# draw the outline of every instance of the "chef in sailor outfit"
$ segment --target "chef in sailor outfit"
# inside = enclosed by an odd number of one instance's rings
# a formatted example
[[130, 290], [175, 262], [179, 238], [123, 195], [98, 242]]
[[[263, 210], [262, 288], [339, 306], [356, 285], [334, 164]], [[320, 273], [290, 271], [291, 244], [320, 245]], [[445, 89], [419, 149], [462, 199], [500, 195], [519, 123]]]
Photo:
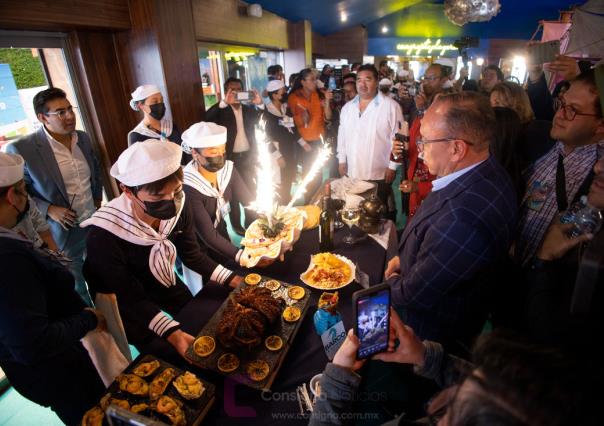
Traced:
[[88, 253], [84, 267], [84, 274], [93, 292], [115, 293], [128, 340], [142, 353], [151, 353], [164, 359], [178, 362], [194, 338], [180, 329], [180, 324], [172, 318], [192, 299], [192, 294], [174, 272], [174, 265], [177, 255], [187, 267], [203, 276], [205, 282], [213, 285], [237, 287], [242, 278], [210, 258], [205, 252], [206, 246], [200, 246], [195, 234], [193, 214], [186, 203], [182, 188], [181, 147], [151, 139], [131, 146], [123, 152], [111, 169], [111, 175], [119, 182], [123, 193], [108, 203], [80, 226], [89, 227], [87, 242]]

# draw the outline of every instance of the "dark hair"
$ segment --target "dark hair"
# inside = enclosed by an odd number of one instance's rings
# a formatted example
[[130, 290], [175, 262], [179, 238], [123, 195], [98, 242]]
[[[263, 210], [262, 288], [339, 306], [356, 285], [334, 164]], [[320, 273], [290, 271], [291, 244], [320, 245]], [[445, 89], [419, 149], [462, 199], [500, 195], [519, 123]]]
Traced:
[[439, 67], [440, 73], [440, 78], [443, 78], [448, 77], [449, 73], [448, 70], [449, 69], [453, 70], [451, 68], [441, 64], [437, 63], [434, 63], [429, 66], [430, 67]]
[[467, 398], [453, 402], [448, 413], [449, 423], [454, 426], [518, 426], [522, 425], [541, 426], [558, 426], [571, 424], [584, 425], [597, 425], [600, 421], [599, 410], [601, 395], [602, 370], [597, 361], [593, 361], [569, 354], [559, 348], [553, 348], [530, 343], [508, 333], [497, 331], [479, 337], [473, 352], [473, 360], [479, 374], [471, 374], [465, 379], [474, 385]]
[[386, 60], [381, 60], [379, 63], [379, 67], [383, 67], [381, 66], [386, 65], [388, 64], [388, 61]]
[[273, 100], [272, 97], [273, 95], [277, 94], [280, 89], [273, 91], [268, 91], [267, 93], [268, 97], [271, 101]]
[[33, 105], [36, 115], [40, 114], [44, 114], [48, 113], [49, 109], [47, 106], [48, 102], [55, 99], [66, 99], [66, 94], [61, 88], [52, 87], [39, 92], [34, 96], [33, 101]]
[[493, 107], [496, 120], [496, 128], [495, 137], [490, 146], [490, 152], [500, 163], [509, 174], [517, 191], [517, 195], [521, 195], [524, 189], [521, 176], [522, 165], [519, 156], [519, 149], [518, 145], [522, 129], [522, 125], [520, 117], [513, 109], [505, 107]]
[[566, 90], [570, 88], [570, 82], [566, 80], [563, 80], [556, 85], [553, 92], [552, 93], [552, 98], [556, 99], [557, 98], [558, 98], [562, 89], [566, 89]]
[[378, 72], [374, 65], [370, 64], [364, 64], [359, 67], [356, 73], [357, 77], [363, 71], [367, 71], [372, 73], [375, 80], [378, 81]]
[[482, 72], [483, 73], [488, 70], [492, 70], [496, 72], [497, 76], [497, 79], [500, 81], [504, 81], [504, 75], [500, 68], [498, 66], [494, 65], [489, 65], [485, 67]]
[[306, 79], [306, 78], [314, 72], [311, 68], [305, 68], [300, 71], [297, 75], [294, 81], [291, 91], [292, 93], [302, 88], [302, 81]]
[[478, 150], [487, 149], [494, 137], [494, 129], [496, 125], [494, 112], [487, 97], [479, 93], [466, 91], [459, 93], [442, 94], [436, 97], [433, 103], [447, 103], [448, 107], [445, 111], [443, 118], [450, 133], [450, 137], [463, 139], [474, 144], [474, 149]]
[[469, 79], [464, 82], [462, 89], [464, 91], [471, 91], [478, 92], [479, 90], [479, 86], [477, 81], [472, 79]]
[[323, 68], [322, 69], [322, 73], [324, 73], [327, 69], [331, 69], [332, 68], [329, 64], [325, 64]]
[[136, 196], [140, 190], [145, 190], [153, 195], [157, 194], [167, 185], [176, 181], [181, 182], [183, 181], [183, 170], [180, 166], [175, 172], [159, 180], [141, 185], [133, 187], [125, 186]]
[[0, 198], [1, 198], [5, 197], [8, 192], [11, 188], [16, 188], [17, 185], [21, 182], [22, 182], [22, 179], [13, 184], [5, 187], [0, 187]]
[[275, 74], [275, 65], [272, 65], [267, 68], [267, 75], [271, 76]]
[[352, 73], [348, 73], [342, 77], [342, 81], [345, 81], [347, 79], [352, 78], [355, 82], [356, 80], [357, 75], [358, 74], [350, 72]]
[[225, 81], [224, 86], [225, 93], [228, 89], [227, 88], [230, 83], [239, 83], [242, 87], [243, 89], [243, 83], [241, 79], [234, 77], [230, 77]]
[[589, 69], [589, 70], [582, 72], [576, 79], [571, 82], [571, 85], [577, 82], [583, 83], [588, 87], [590, 92], [595, 95], [595, 102], [594, 106], [596, 114], [602, 117], [602, 108], [600, 100], [600, 96], [597, 85], [595, 77], [595, 72], [593, 69]]

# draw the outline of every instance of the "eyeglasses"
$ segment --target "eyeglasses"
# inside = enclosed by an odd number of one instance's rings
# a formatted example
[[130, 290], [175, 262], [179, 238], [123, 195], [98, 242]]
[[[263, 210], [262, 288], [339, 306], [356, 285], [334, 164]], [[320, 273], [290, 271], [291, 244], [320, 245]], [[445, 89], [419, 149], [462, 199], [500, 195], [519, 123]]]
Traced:
[[565, 119], [569, 121], [573, 121], [576, 116], [585, 116], [600, 117], [600, 114], [586, 113], [578, 112], [573, 106], [567, 105], [563, 99], [556, 99], [554, 106], [557, 111], [562, 110]]
[[44, 114], [47, 115], [55, 115], [61, 120], [63, 120], [67, 115], [67, 114], [71, 115], [75, 115], [75, 111], [76, 107], [71, 106], [66, 109], [62, 109], [52, 112], [48, 112]]
[[466, 144], [472, 146], [475, 144], [473, 143], [462, 139], [456, 138], [443, 138], [428, 140], [430, 139], [425, 139], [420, 137], [416, 139], [416, 143], [419, 151], [421, 151], [424, 149], [424, 145], [434, 143], [448, 142], [458, 140], [460, 140]]
[[424, 81], [424, 80], [433, 81], [439, 80], [442, 77], [436, 76], [423, 76], [421, 80]]

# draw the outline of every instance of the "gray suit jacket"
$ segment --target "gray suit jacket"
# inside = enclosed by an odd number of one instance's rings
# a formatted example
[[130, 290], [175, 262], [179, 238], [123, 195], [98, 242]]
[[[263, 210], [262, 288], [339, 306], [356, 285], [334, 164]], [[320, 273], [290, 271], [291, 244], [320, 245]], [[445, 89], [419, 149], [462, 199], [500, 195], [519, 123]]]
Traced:
[[[7, 152], [21, 155], [25, 161], [24, 179], [29, 193], [36, 203], [36, 205], [44, 217], [46, 217], [50, 225], [52, 234], [59, 247], [63, 248], [69, 232], [64, 230], [59, 223], [55, 222], [47, 216], [48, 206], [53, 205], [69, 208], [70, 202], [60, 170], [51, 147], [48, 141], [43, 126], [37, 131], [18, 140], [6, 146]], [[85, 132], [77, 131], [78, 137], [78, 146], [87, 160], [90, 169], [92, 197], [95, 201], [102, 199], [102, 184], [99, 163], [93, 151], [89, 136]]]

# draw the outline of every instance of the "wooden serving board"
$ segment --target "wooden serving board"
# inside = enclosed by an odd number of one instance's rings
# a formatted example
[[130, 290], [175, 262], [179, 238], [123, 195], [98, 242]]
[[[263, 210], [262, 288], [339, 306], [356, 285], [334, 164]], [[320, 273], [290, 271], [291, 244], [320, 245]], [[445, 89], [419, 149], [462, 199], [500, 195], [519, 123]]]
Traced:
[[[188, 349], [186, 355], [196, 366], [213, 371], [232, 378], [253, 388], [269, 391], [285, 357], [298, 331], [310, 304], [310, 290], [305, 288], [305, 296], [299, 300], [290, 299], [287, 295], [288, 288], [293, 286], [276, 279], [282, 286], [277, 290], [272, 292], [273, 297], [282, 297], [286, 302], [287, 306], [297, 306], [301, 311], [301, 317], [295, 322], [291, 323], [284, 321], [282, 315], [274, 325], [268, 328], [261, 344], [249, 351], [228, 349], [222, 346], [216, 336], [216, 329], [226, 307], [228, 298], [220, 307], [199, 333], [197, 337], [204, 336], [210, 336], [214, 338], [216, 343], [216, 349], [208, 357], [200, 357], [194, 351], [192, 346]], [[247, 363], [255, 360], [262, 360], [267, 362], [270, 368], [270, 372], [264, 380], [256, 382], [249, 379], [246, 370]], [[233, 353], [239, 358], [240, 364], [235, 371], [228, 373], [221, 372], [217, 367], [218, 358], [226, 353]], [[277, 351], [269, 351], [264, 344], [264, 339], [270, 335], [279, 335], [283, 341], [283, 347]], [[273, 279], [263, 276], [258, 286], [263, 286], [264, 282]], [[237, 292], [249, 286], [243, 282], [240, 287], [233, 292]]]
[[[171, 383], [168, 386], [163, 394], [183, 403], [182, 408], [184, 412], [187, 426], [196, 426], [200, 424], [215, 401], [215, 386], [197, 376], [204, 385], [205, 390], [198, 399], [188, 400], [182, 397]], [[141, 354], [127, 367], [123, 374], [133, 374], [132, 372], [140, 363], [149, 362], [155, 360], [159, 361], [160, 367], [151, 375], [143, 378], [149, 385], [155, 377], [167, 368], [174, 369], [178, 376], [184, 373], [182, 369], [175, 367], [169, 363], [150, 355], [143, 355]], [[106, 391], [110, 393], [112, 398], [127, 400], [131, 406], [136, 404], [145, 403], [149, 404], [150, 400], [148, 396], [137, 396], [120, 390], [118, 382], [114, 381]], [[169, 419], [157, 414], [151, 410], [146, 410], [138, 414], [158, 421], [162, 421], [170, 425]], [[103, 425], [108, 425], [106, 416], [103, 420]]]

